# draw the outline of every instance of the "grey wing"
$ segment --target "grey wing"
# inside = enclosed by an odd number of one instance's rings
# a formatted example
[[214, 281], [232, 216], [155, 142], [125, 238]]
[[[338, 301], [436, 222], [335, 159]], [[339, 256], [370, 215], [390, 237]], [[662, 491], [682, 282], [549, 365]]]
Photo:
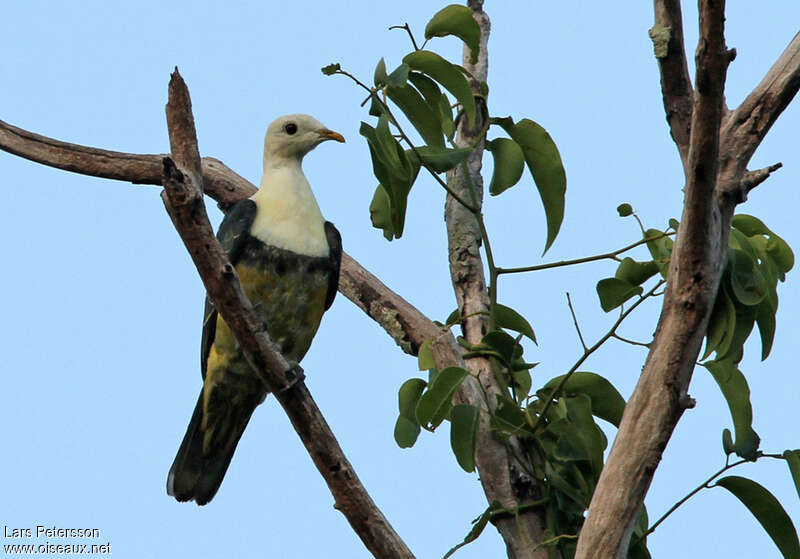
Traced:
[[[246, 241], [257, 211], [257, 206], [251, 199], [245, 199], [233, 205], [228, 213], [224, 218], [217, 233], [217, 238], [223, 250], [228, 256], [231, 264], [236, 265]], [[206, 295], [201, 344], [201, 372], [204, 379], [206, 374], [207, 359], [215, 337], [217, 317], [217, 312], [211, 300]]]
[[328, 289], [326, 298], [325, 309], [330, 308], [337, 293], [340, 273], [340, 266], [342, 254], [342, 246], [341, 235], [334, 225], [330, 222], [326, 221], [324, 225], [326, 235], [329, 247], [330, 255], [331, 271], [328, 282]]

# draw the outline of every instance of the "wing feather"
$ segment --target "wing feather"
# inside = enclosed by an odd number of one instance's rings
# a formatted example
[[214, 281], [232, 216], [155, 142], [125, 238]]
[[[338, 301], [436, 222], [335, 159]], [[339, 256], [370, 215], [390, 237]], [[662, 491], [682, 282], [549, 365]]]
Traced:
[[[249, 199], [245, 199], [234, 204], [223, 220], [217, 233], [217, 238], [223, 250], [227, 255], [232, 265], [236, 265], [249, 234], [251, 227], [256, 215], [257, 209], [256, 203]], [[201, 372], [204, 379], [206, 374], [207, 359], [215, 337], [217, 317], [217, 312], [211, 300], [206, 295], [202, 335], [201, 340]]]
[[330, 251], [331, 272], [328, 282], [328, 289], [326, 297], [325, 307], [326, 311], [332, 304], [338, 289], [342, 251], [342, 246], [341, 235], [334, 225], [330, 222], [326, 221], [324, 225], [326, 235]]

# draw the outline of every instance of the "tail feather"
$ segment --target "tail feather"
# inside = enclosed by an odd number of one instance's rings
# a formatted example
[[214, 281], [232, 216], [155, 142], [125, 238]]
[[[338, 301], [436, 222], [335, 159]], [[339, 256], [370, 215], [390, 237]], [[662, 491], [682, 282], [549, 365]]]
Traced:
[[167, 493], [182, 502], [193, 500], [199, 505], [204, 505], [212, 499], [218, 490], [228, 468], [238, 443], [258, 402], [254, 401], [252, 406], [229, 406], [227, 421], [228, 431], [219, 443], [211, 445], [207, 453], [203, 452], [204, 429], [202, 425], [203, 411], [203, 390], [200, 394], [187, 430], [168, 475], [167, 484]]

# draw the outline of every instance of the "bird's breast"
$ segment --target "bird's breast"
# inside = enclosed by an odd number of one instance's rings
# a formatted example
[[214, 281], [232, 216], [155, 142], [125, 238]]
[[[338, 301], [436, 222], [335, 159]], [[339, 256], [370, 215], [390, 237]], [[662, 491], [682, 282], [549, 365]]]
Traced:
[[257, 239], [250, 237], [236, 267], [241, 283], [257, 314], [266, 324], [269, 335], [281, 348], [284, 355], [297, 362], [305, 355], [318, 328], [324, 311], [329, 277], [333, 271], [329, 257], [316, 257], [299, 254], [262, 243]]

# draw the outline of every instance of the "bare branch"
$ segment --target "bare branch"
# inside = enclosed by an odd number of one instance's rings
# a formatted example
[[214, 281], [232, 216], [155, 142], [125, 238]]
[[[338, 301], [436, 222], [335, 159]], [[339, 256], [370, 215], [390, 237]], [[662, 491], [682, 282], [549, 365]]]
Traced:
[[661, 84], [664, 107], [671, 135], [677, 146], [684, 166], [688, 159], [693, 100], [693, 92], [685, 53], [680, 0], [654, 0], [655, 24], [650, 33], [653, 40], [661, 77]]
[[[0, 120], [0, 149], [40, 164], [86, 175], [130, 182], [137, 184], [161, 185], [162, 161], [165, 155], [161, 154], [135, 154], [107, 150], [68, 143], [36, 134], [14, 126]], [[253, 194], [257, 188], [217, 159], [206, 157], [202, 159], [203, 178], [206, 192], [218, 201], [220, 208], [227, 209], [234, 203]]]
[[670, 260], [669, 279], [659, 323], [639, 382], [625, 410], [615, 442], [599, 480], [578, 543], [576, 559], [616, 559], [626, 556], [632, 529], [664, 449], [688, 401], [688, 387], [720, 280], [724, 250], [727, 240], [734, 206], [726, 206], [722, 215], [715, 194], [719, 156], [719, 142], [726, 70], [730, 59], [724, 40], [724, 0], [700, 0], [700, 37], [696, 54], [697, 73], [688, 156], [685, 161], [686, 181], [683, 217]]
[[761, 81], [742, 103], [739, 107], [729, 113], [723, 122], [721, 136], [721, 150], [723, 185], [728, 188], [736, 188], [737, 184], [733, 179], [743, 173], [753, 154], [771, 127], [796, 94], [800, 86], [800, 34], [798, 32]]
[[[286, 361], [271, 342], [263, 326], [257, 319], [232, 267], [215, 238], [203, 204], [200, 162], [188, 91], [176, 69], [172, 76], [167, 114], [173, 158], [164, 158], [165, 202], [175, 225], [191, 254], [211, 298], [236, 337], [249, 362], [262, 377], [287, 414], [315, 464], [327, 483], [336, 501], [336, 508], [344, 514], [367, 548], [377, 557], [409, 558], [413, 556], [369, 496], [343, 452], [304, 383], [302, 369]], [[180, 170], [172, 160], [179, 162], [186, 167]]]
[[777, 163], [754, 171], [746, 171], [740, 181], [740, 187], [739, 189], [742, 195], [740, 202], [744, 202], [748, 192], [766, 180], [771, 174], [773, 172], [779, 169], [784, 165], [780, 162]]

